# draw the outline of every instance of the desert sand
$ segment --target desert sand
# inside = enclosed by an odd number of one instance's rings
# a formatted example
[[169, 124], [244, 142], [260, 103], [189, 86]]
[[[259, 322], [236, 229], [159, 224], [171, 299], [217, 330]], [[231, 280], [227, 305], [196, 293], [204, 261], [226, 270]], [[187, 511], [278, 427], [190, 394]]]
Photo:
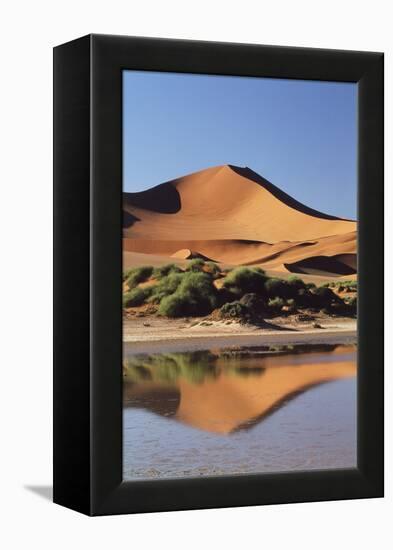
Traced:
[[[124, 356], [136, 353], [153, 353], [158, 350], [164, 352], [199, 350], [234, 345], [246, 346], [298, 344], [324, 344], [339, 343], [346, 344], [356, 342], [356, 320], [348, 318], [330, 318], [326, 316], [314, 315], [314, 320], [301, 322], [295, 319], [285, 318], [276, 318], [271, 322], [267, 322], [262, 327], [244, 324], [234, 321], [229, 323], [220, 321], [216, 322], [208, 321], [204, 318], [180, 319], [170, 319], [159, 317], [145, 317], [123, 318], [123, 342]], [[316, 320], [321, 328], [313, 328]]]
[[241, 168], [230, 165], [224, 165], [203, 170], [162, 184], [141, 193], [124, 193], [123, 260], [125, 268], [144, 264], [157, 265], [171, 261], [182, 263], [192, 258], [199, 257], [231, 266], [238, 265], [258, 265], [269, 271], [281, 274], [299, 273], [319, 277], [353, 277], [356, 273], [357, 258], [356, 254], [357, 226], [355, 221], [342, 219], [316, 211], [298, 202], [249, 168]]

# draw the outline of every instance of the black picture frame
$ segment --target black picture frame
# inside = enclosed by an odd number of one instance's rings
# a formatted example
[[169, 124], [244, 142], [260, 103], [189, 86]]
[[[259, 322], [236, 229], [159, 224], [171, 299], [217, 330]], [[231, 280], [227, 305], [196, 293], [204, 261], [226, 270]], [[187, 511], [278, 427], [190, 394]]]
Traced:
[[[383, 53], [376, 53], [99, 35], [89, 35], [54, 48], [54, 502], [89, 515], [98, 515], [376, 497], [383, 496], [384, 463], [383, 440]], [[358, 393], [358, 468], [351, 469], [150, 481], [122, 482], [122, 318], [121, 314], [122, 138], [122, 69], [354, 82], [358, 82], [358, 242], [359, 246]]]

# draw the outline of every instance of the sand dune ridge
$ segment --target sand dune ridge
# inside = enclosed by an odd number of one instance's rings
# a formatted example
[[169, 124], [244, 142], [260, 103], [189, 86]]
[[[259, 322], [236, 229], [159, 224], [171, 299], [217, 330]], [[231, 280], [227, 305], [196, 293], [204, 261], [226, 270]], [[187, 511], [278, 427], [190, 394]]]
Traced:
[[[342, 270], [350, 274], [356, 272], [356, 222], [319, 212], [300, 203], [247, 167], [242, 168], [231, 165], [224, 165], [206, 169], [165, 183], [140, 193], [124, 193], [124, 215], [123, 234], [125, 251], [156, 255], [175, 256], [185, 249], [193, 254], [233, 265], [260, 265], [270, 269], [299, 272], [317, 271], [323, 273], [342, 275]], [[328, 257], [326, 261], [317, 258]]]

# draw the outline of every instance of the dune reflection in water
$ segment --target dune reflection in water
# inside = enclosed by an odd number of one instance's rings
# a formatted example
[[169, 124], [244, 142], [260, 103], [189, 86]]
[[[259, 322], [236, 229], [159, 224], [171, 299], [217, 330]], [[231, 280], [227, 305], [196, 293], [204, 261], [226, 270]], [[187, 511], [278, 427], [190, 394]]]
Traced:
[[351, 346], [312, 346], [289, 349], [245, 348], [184, 353], [137, 355], [126, 358], [124, 366], [124, 479], [131, 479], [212, 475], [292, 470], [354, 467], [356, 463], [356, 349]]

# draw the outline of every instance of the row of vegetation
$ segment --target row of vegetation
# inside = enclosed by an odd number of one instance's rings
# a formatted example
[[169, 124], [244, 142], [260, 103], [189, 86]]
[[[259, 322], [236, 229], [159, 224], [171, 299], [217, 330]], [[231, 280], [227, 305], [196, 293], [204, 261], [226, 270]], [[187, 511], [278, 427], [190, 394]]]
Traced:
[[345, 315], [355, 315], [357, 304], [356, 295], [341, 297], [337, 292], [356, 292], [356, 281], [343, 281], [337, 285], [330, 283], [318, 287], [312, 283], [306, 283], [297, 276], [291, 276], [286, 280], [268, 276], [260, 267], [243, 267], [222, 271], [217, 264], [196, 259], [189, 262], [185, 270], [174, 264], [170, 264], [156, 268], [149, 266], [138, 267], [124, 273], [123, 278], [125, 289], [123, 296], [123, 304], [125, 308], [141, 306], [147, 304], [153, 305], [160, 316], [175, 317], [204, 316], [218, 310], [220, 318], [239, 318], [249, 322], [278, 315], [295, 313], [302, 310], [321, 311], [328, 314]]
[[325, 287], [334, 289], [341, 293], [342, 292], [357, 292], [357, 281], [351, 280], [343, 280], [345, 281], [340, 281], [336, 282], [334, 281], [325, 283], [323, 286]]
[[[145, 382], [149, 381], [171, 383], [175, 382], [181, 377], [192, 383], [200, 383], [208, 379], [216, 379], [223, 371], [227, 374], [239, 377], [260, 376], [265, 373], [265, 360], [273, 356], [282, 355], [288, 355], [322, 352], [333, 352], [337, 345], [327, 344], [311, 345], [268, 345], [250, 348], [242, 347], [237, 349], [229, 348], [214, 352], [206, 350], [187, 352], [179, 352], [155, 354], [138, 354], [125, 358], [123, 365], [123, 374], [128, 382]], [[255, 358], [259, 359], [256, 365]]]

